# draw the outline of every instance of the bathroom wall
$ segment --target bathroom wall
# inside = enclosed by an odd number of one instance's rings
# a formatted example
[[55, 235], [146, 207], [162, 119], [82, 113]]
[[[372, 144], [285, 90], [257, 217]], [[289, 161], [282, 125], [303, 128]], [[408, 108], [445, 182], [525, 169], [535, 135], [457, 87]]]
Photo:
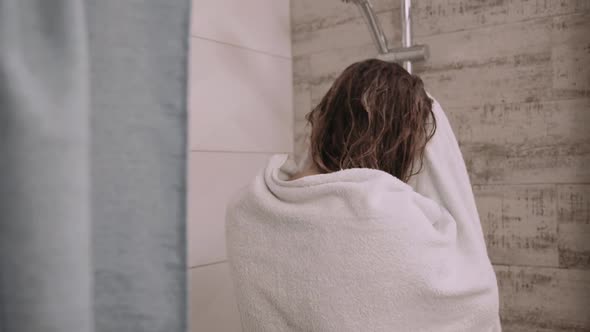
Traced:
[[[415, 64], [415, 72], [423, 77], [427, 88], [439, 101], [445, 110], [453, 127], [466, 161], [491, 257], [496, 269], [501, 295], [501, 314], [505, 331], [587, 331], [590, 327], [590, 152], [590, 1], [559, 0], [551, 1], [532, 0], [480, 1], [456, 0], [415, 0], [412, 14], [415, 43], [428, 44], [432, 54], [427, 63]], [[321, 98], [337, 75], [351, 62], [376, 56], [376, 51], [363, 20], [355, 6], [338, 1], [294, 0], [291, 4], [295, 118], [295, 153], [300, 158], [307, 131], [303, 117]], [[400, 17], [398, 0], [371, 0], [391, 45], [400, 46]]]
[[293, 147], [292, 71], [289, 4], [288, 0], [255, 0], [246, 2], [238, 0], [193, 0], [192, 9], [189, 110], [189, 133], [190, 139], [188, 199], [188, 233], [190, 289], [190, 317], [191, 331], [212, 331], [235, 332], [242, 331], [226, 259], [224, 231], [225, 202], [241, 186], [252, 180], [258, 170], [264, 166], [269, 156], [274, 153], [290, 153]]

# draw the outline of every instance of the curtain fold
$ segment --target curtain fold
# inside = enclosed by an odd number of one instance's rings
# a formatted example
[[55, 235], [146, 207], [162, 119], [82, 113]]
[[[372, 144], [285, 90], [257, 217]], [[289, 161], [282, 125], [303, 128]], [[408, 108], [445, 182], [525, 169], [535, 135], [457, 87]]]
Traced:
[[79, 1], [69, 0], [42, 1], [0, 0], [0, 328], [1, 332], [32, 331], [93, 331], [91, 251], [90, 247], [89, 144], [89, 124], [87, 35], [83, 4]]
[[186, 96], [188, 44], [189, 0], [88, 0], [88, 12], [92, 95], [91, 136], [93, 247], [95, 278], [95, 315], [97, 331], [183, 331], [186, 327], [186, 259], [185, 250]]
[[187, 299], [185, 222], [186, 142], [186, 87], [190, 0], [86, 0], [0, 0], [0, 332], [43, 331], [186, 331]]

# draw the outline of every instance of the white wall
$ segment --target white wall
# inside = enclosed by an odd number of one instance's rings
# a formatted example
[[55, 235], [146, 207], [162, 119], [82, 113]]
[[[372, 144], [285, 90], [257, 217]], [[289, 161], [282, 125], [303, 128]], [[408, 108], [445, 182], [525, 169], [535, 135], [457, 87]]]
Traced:
[[242, 331], [226, 259], [224, 229], [225, 204], [229, 196], [253, 178], [272, 153], [292, 153], [293, 141], [292, 72], [289, 0], [193, 0], [191, 35], [189, 117], [190, 158], [189, 163], [188, 229], [190, 278], [191, 332], [216, 331], [227, 332]]

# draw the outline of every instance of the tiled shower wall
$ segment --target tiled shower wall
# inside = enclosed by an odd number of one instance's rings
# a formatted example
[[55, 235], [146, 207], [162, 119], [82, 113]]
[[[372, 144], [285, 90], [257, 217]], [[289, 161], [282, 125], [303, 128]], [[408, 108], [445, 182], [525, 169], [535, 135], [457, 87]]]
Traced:
[[292, 71], [289, 0], [214, 0], [192, 0], [190, 72], [189, 131], [190, 146], [188, 197], [188, 232], [190, 291], [190, 323], [192, 332], [240, 332], [241, 326], [226, 258], [224, 228], [225, 203], [237, 189], [253, 179], [258, 170], [262, 168], [272, 153], [291, 153], [293, 145]]
[[[427, 62], [415, 65], [415, 72], [423, 78], [427, 88], [439, 101], [449, 117], [466, 161], [491, 257], [496, 269], [501, 295], [501, 314], [505, 331], [590, 331], [590, 26], [590, 0], [414, 0], [412, 13], [415, 43], [429, 44], [431, 56]], [[303, 117], [321, 98], [337, 75], [352, 62], [376, 56], [376, 51], [363, 20], [354, 5], [335, 0], [292, 0], [291, 5], [295, 119], [295, 152], [300, 159], [307, 132]], [[398, 0], [372, 0], [391, 46], [400, 46], [400, 17]]]

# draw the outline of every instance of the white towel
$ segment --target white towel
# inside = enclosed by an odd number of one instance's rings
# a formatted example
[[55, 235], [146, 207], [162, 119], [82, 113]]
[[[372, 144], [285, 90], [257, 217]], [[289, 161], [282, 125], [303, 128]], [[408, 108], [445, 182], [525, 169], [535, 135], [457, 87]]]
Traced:
[[426, 147], [423, 170], [407, 184], [383, 171], [368, 169], [349, 169], [287, 181], [290, 171], [284, 155], [275, 155], [250, 185], [235, 195], [228, 206], [226, 222], [227, 250], [244, 332], [317, 331], [321, 332], [372, 331], [475, 331], [501, 331], [499, 316], [497, 281], [486, 250], [484, 239], [469, 179], [459, 147], [450, 125], [439, 104], [435, 100], [434, 109], [439, 129]]

